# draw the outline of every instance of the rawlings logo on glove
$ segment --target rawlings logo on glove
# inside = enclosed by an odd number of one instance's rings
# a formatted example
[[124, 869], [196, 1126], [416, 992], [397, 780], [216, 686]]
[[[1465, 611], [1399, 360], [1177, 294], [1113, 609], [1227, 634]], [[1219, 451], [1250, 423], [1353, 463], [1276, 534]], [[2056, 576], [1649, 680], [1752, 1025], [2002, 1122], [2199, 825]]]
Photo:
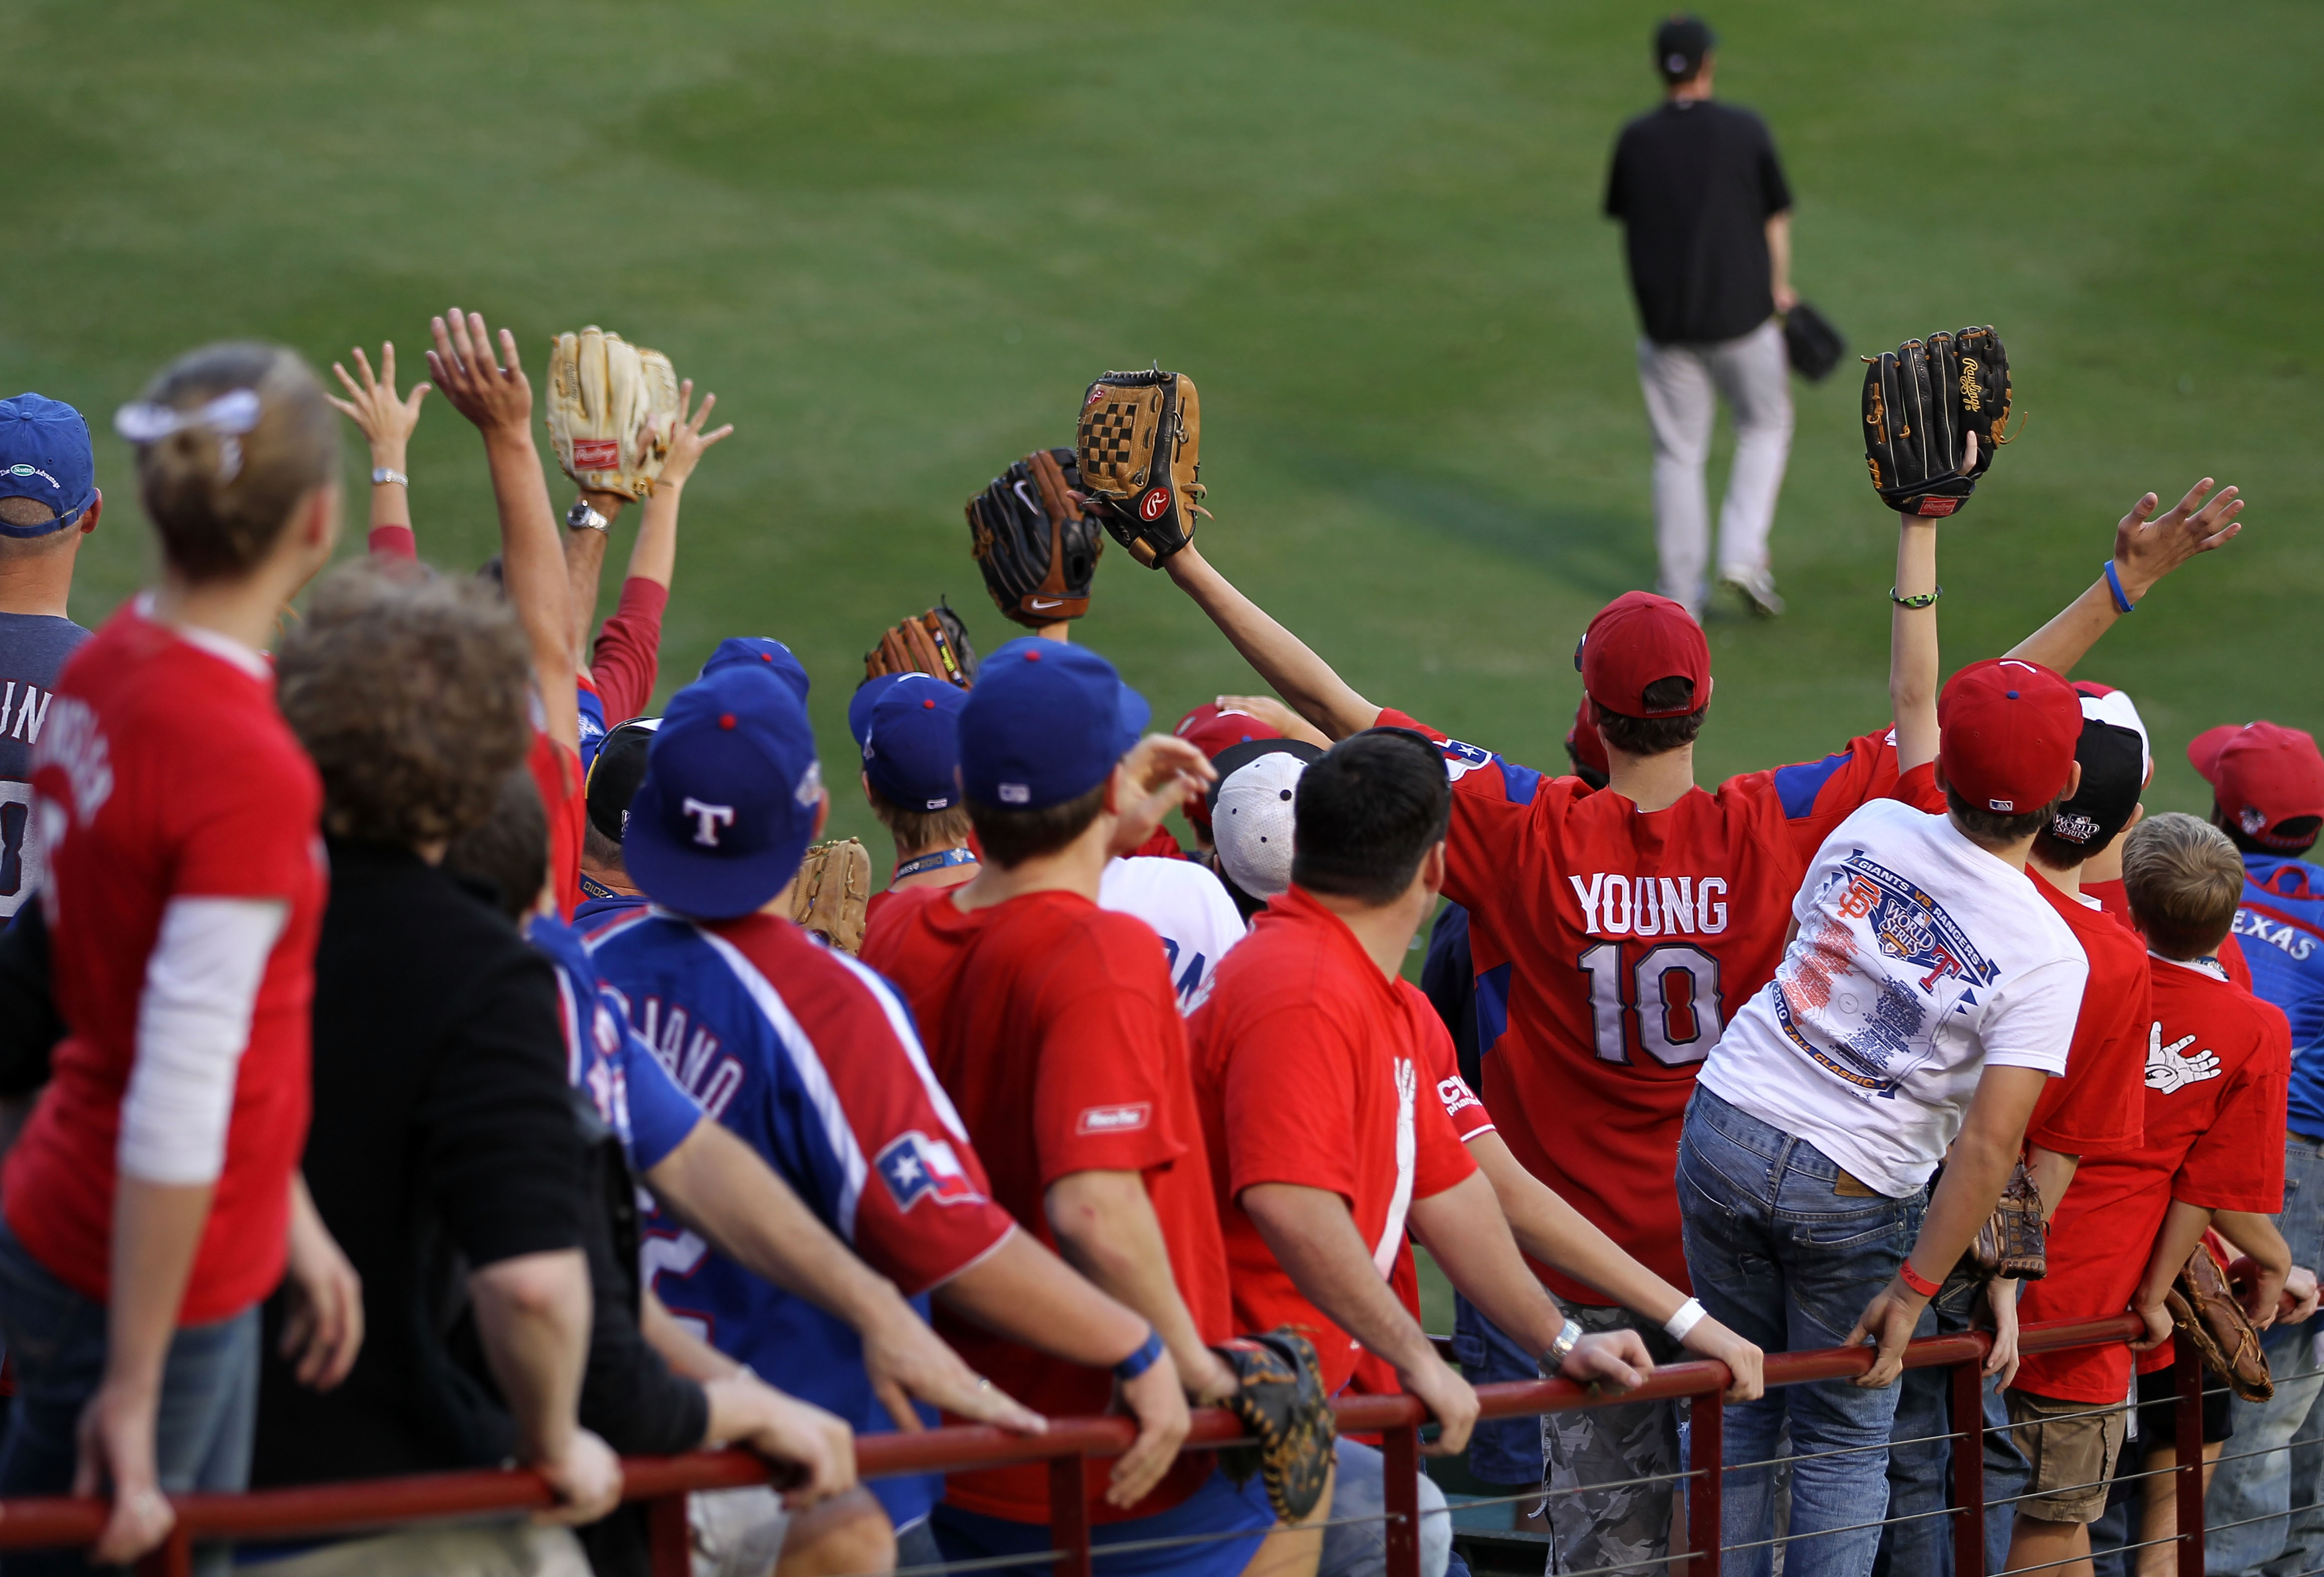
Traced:
[[1205, 490], [1199, 481], [1200, 402], [1191, 378], [1157, 369], [1107, 374], [1086, 391], [1077, 429], [1075, 456], [1089, 509], [1141, 564], [1152, 569], [1191, 541]]
[[[1903, 513], [1929, 518], [1950, 516], [1968, 500], [2000, 447], [2009, 442], [2011, 386], [2007, 355], [1995, 330], [1987, 326], [1906, 341], [1895, 350], [1868, 357], [1862, 402], [1868, 468], [1874, 486], [1886, 506]], [[1968, 457], [1968, 439], [1977, 438], [1974, 458]]]

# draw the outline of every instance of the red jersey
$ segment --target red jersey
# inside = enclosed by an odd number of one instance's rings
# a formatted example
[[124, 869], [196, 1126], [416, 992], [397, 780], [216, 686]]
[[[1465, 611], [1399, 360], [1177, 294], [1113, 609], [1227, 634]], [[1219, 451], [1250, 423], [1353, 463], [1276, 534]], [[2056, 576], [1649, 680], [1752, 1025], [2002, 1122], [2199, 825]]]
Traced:
[[[1782, 958], [1794, 895], [1821, 843], [1850, 812], [1894, 786], [1896, 757], [1887, 732], [1861, 737], [1824, 761], [1732, 778], [1713, 793], [1694, 788], [1666, 809], [1646, 814], [1612, 789], [1590, 790], [1580, 778], [1550, 778], [1425, 727], [1399, 712], [1383, 711], [1379, 724], [1416, 728], [1441, 744], [1454, 789], [1446, 895], [1470, 910], [1485, 1101], [1516, 1158], [1635, 1258], [1682, 1289], [1690, 1286], [1681, 1243], [1674, 1166], [1683, 1114], [1700, 1065], [1721, 1033], [1727, 1004], [1741, 1004], [1767, 984]], [[1561, 1300], [1600, 1305], [1605, 1296], [1536, 1261], [1533, 1268]]]
[[136, 1059], [141, 999], [166, 908], [176, 899], [242, 899], [281, 902], [288, 910], [261, 975], [234, 1087], [223, 1161], [179, 1317], [182, 1324], [208, 1323], [237, 1314], [274, 1289], [286, 1263], [290, 1177], [303, 1146], [309, 1112], [312, 962], [327, 883], [318, 832], [320, 779], [274, 706], [272, 674], [222, 639], [182, 634], [149, 619], [132, 603], [78, 650], [64, 669], [34, 753], [35, 810], [50, 822], [48, 907], [56, 1005], [73, 1030], [55, 1050], [51, 1083], [5, 1165], [5, 1208], [8, 1226], [40, 1263], [88, 1298], [106, 1300], [121, 1115]]
[[662, 621], [669, 596], [668, 586], [649, 578], [632, 576], [623, 580], [615, 612], [604, 622], [593, 647], [589, 676], [602, 700], [608, 724], [615, 724], [643, 714], [656, 681]]
[[1450, 1053], [1451, 1038], [1425, 997], [1409, 982], [1387, 978], [1340, 918], [1296, 886], [1260, 912], [1250, 935], [1222, 961], [1208, 1001], [1192, 1019], [1196, 1088], [1217, 1194], [1238, 1327], [1258, 1332], [1292, 1324], [1315, 1343], [1326, 1391], [1337, 1392], [1356, 1368], [1359, 1345], [1297, 1288], [1239, 1202], [1243, 1190], [1262, 1183], [1295, 1184], [1339, 1194], [1384, 1280], [1411, 1265], [1406, 1224], [1409, 1204], [1453, 1186], [1476, 1171], [1436, 1090], [1435, 1040]]
[[[2283, 1188], [2282, 1151], [2291, 1056], [2290, 1029], [2282, 1012], [2199, 965], [2152, 959], [2152, 1014], [2146, 1036], [2144, 1137], [2140, 1146], [2084, 1161], [2052, 1221], [2045, 1279], [2025, 1283], [2019, 1296], [2024, 1321], [2102, 1317], [2128, 1307], [2171, 1201], [2217, 1209], [2272, 1213], [2281, 1210]], [[2098, 1403], [2119, 1402], [2128, 1392], [2131, 1354], [2124, 1344], [2026, 1356], [2015, 1384], [2043, 1397]]]
[[555, 742], [545, 731], [536, 731], [527, 762], [542, 799], [549, 823], [551, 883], [560, 919], [570, 921], [575, 906], [585, 899], [578, 883], [586, 816], [586, 779], [576, 752]]
[[[2119, 879], [2104, 881], [2084, 881], [2081, 886], [2084, 895], [2097, 899], [2105, 911], [2126, 927], [2135, 928], [2129, 910], [2125, 883]], [[2232, 982], [2247, 991], [2254, 990], [2249, 966], [2236, 936], [2231, 932], [2223, 941], [2214, 955]]]
[[[1206, 1343], [1232, 1334], [1225, 1256], [1191, 1076], [1185, 1029], [1156, 933], [1139, 919], [1102, 909], [1075, 893], [1038, 892], [965, 913], [952, 902], [955, 889], [920, 889], [896, 893], [863, 946], [863, 962], [896, 982], [908, 1000], [938, 1079], [953, 1099], [991, 1182], [992, 1197], [1051, 1249], [1057, 1246], [1045, 1210], [1045, 1191], [1062, 1177], [1091, 1170], [1139, 1172], [1162, 1231], [1176, 1286]], [[970, 1365], [1033, 1408], [1054, 1417], [1102, 1413], [1110, 1403], [1113, 1381], [1107, 1370], [1069, 1364], [939, 1313], [939, 1326]], [[965, 1509], [1019, 1521], [1049, 1520], [1047, 1465], [1035, 1463], [950, 1476], [946, 1499]], [[1093, 1461], [1088, 1476], [1091, 1517], [1102, 1522], [1152, 1515], [1185, 1499], [1213, 1471], [1204, 1453], [1184, 1457], [1154, 1494], [1127, 1513], [1102, 1503], [1107, 1465]]]

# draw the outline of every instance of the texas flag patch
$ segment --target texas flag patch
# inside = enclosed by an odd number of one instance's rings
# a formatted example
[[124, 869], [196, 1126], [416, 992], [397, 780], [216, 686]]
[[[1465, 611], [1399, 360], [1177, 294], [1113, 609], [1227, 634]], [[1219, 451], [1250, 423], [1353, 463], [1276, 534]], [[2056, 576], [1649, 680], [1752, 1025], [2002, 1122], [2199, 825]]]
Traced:
[[900, 1135], [880, 1152], [874, 1164], [899, 1211], [908, 1211], [924, 1197], [932, 1197], [939, 1204], [981, 1203], [982, 1199], [949, 1142], [912, 1130]]

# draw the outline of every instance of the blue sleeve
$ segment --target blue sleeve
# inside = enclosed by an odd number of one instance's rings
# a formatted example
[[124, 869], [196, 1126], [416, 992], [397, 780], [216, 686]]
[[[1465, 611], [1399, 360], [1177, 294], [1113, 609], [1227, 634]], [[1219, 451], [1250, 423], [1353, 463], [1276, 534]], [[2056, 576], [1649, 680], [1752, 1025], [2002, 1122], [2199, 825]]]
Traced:
[[632, 1165], [640, 1174], [650, 1170], [662, 1161], [687, 1138], [706, 1115], [618, 1012], [619, 1005], [615, 1005], [617, 1020], [623, 1024], [622, 1070], [631, 1124]]

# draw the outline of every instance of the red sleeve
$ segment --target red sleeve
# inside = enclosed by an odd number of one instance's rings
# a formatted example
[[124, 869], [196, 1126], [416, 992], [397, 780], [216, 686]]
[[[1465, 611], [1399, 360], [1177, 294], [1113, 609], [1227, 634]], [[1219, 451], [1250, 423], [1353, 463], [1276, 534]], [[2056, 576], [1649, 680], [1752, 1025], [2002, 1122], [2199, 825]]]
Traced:
[[1886, 729], [1851, 740], [1845, 748], [1817, 761], [1793, 764], [1763, 773], [1746, 774], [1721, 786], [1721, 795], [1738, 790], [1772, 792], [1780, 802], [1796, 853], [1811, 858], [1822, 843], [1851, 813], [1872, 800], [1892, 795], [1901, 798], [1893, 728]]
[[560, 746], [544, 732], [537, 732], [527, 761], [547, 812], [550, 841], [550, 875], [560, 919], [569, 921], [574, 906], [582, 899], [579, 890], [580, 862], [586, 813], [586, 786], [577, 754], [568, 747]]
[[1948, 808], [1944, 793], [1935, 784], [1933, 761], [1916, 767], [1898, 777], [1886, 796], [1930, 814], [1944, 814]]
[[2223, 942], [2215, 956], [2232, 982], [2247, 992], [2254, 992], [2253, 981], [2249, 966], [2237, 937], [2231, 933]]
[[2247, 1059], [2232, 1085], [2219, 1094], [2216, 1120], [2190, 1148], [2172, 1185], [2172, 1197], [2201, 1207], [2273, 1213], [2282, 1210], [2284, 1176], [2280, 1137], [2286, 1125], [2290, 1043], [2289, 1027], [2280, 1011], [2272, 1010], [2258, 1028], [2261, 1045]]
[[[1441, 1096], [1431, 1099], [1428, 1060], [1425, 1053], [1414, 1071], [1422, 1088], [1416, 1091], [1416, 1159], [1413, 1196], [1417, 1200], [1431, 1197], [1463, 1182], [1478, 1169]], [[1435, 1026], [1440, 1036], [1445, 1034], [1440, 1022]]]
[[1185, 859], [1184, 852], [1173, 835], [1167, 828], [1159, 825], [1146, 842], [1131, 851], [1128, 857], [1157, 857], [1176, 859]]
[[1324, 1014], [1288, 1008], [1234, 1026], [1236, 1047], [1229, 1053], [1222, 1099], [1230, 1192], [1235, 1195], [1259, 1183], [1284, 1183], [1333, 1192], [1354, 1208], [1359, 1159], [1355, 1153], [1356, 1111], [1343, 1033]]
[[590, 671], [605, 705], [608, 724], [616, 724], [641, 715], [650, 701], [658, 675], [659, 649], [669, 592], [661, 584], [641, 576], [625, 578], [615, 612], [604, 622], [594, 645]]
[[1441, 1019], [1433, 1010], [1413, 1015], [1425, 1056], [1425, 1076], [1432, 1083], [1438, 1101], [1451, 1122], [1456, 1139], [1464, 1145], [1484, 1133], [1494, 1131], [1497, 1126], [1481, 1102], [1460, 1074], [1455, 1047]]
[[[1189, 1077], [1185, 1030], [1163, 956], [1149, 927], [1133, 918], [1097, 910], [1073, 946], [1056, 959], [1042, 993], [1034, 1120], [1042, 1187], [1074, 1173], [1093, 1170], [1139, 1171], [1170, 1164], [1186, 1153], [1188, 1136], [1173, 1131], [1170, 1079]], [[1106, 945], [1106, 933], [1122, 927], [1143, 935]]]
[[367, 539], [368, 549], [372, 556], [383, 558], [416, 559], [416, 539], [411, 528], [403, 524], [383, 524], [371, 528]]
[[2026, 1129], [2026, 1139], [2062, 1155], [2094, 1157], [2133, 1148], [2143, 1140], [2144, 1114], [2144, 1062], [2153, 982], [2141, 957], [2135, 973], [2109, 967], [2107, 978], [2101, 980], [2095, 959], [2062, 1078], [2048, 1081]]
[[232, 773], [185, 775], [170, 798], [169, 823], [176, 847], [169, 883], [170, 896], [294, 899], [312, 886], [316, 866], [321, 789], [314, 770], [287, 740], [247, 740], [241, 749], [216, 738], [206, 742], [217, 758], [236, 762]]

